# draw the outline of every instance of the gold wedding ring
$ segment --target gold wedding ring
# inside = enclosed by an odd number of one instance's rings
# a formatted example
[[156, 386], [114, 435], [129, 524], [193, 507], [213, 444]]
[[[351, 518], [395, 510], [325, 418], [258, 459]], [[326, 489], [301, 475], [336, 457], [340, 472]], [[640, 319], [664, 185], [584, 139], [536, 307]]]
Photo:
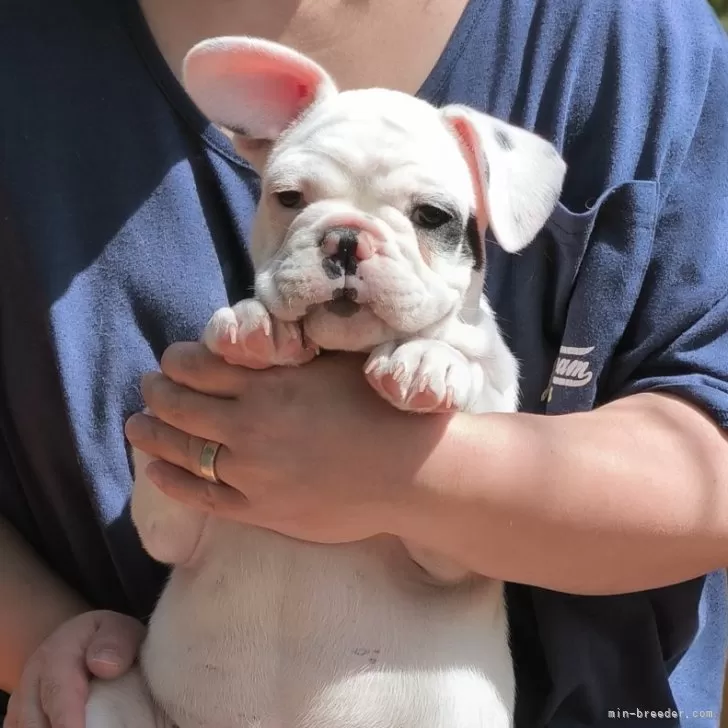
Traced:
[[204, 445], [201, 452], [199, 462], [199, 466], [202, 477], [211, 482], [215, 483], [219, 483], [215, 465], [217, 456], [221, 446], [221, 443], [207, 440]]

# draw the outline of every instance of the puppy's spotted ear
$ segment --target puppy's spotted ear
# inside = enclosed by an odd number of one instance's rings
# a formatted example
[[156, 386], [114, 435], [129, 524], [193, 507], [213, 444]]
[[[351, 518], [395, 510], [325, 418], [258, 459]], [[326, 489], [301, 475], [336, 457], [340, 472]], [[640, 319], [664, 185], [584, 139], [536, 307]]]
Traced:
[[450, 105], [441, 109], [445, 122], [457, 139], [470, 168], [477, 196], [477, 216], [479, 233], [482, 241], [488, 224], [499, 245], [512, 254], [526, 247], [535, 237], [546, 222], [558, 203], [567, 167], [556, 149], [547, 141], [533, 133], [461, 105]]
[[241, 152], [257, 150], [276, 140], [289, 125], [314, 104], [337, 91], [335, 84], [325, 70], [305, 56], [285, 46], [261, 39], [246, 37], [218, 37], [203, 41], [192, 48], [184, 59], [182, 81], [189, 95], [198, 107], [211, 121], [232, 131], [239, 137], [235, 141]]

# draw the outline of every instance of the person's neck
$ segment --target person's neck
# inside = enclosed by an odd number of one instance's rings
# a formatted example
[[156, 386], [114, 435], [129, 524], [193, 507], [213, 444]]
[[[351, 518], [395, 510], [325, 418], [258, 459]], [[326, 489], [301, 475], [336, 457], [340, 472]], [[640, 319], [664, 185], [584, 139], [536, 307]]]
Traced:
[[190, 47], [202, 39], [219, 35], [253, 35], [281, 42], [311, 56], [333, 74], [341, 89], [366, 86], [383, 86], [415, 93], [429, 73], [443, 49], [468, 0], [290, 0], [195, 0], [139, 0], [157, 44], [174, 73], [179, 76], [183, 58]]

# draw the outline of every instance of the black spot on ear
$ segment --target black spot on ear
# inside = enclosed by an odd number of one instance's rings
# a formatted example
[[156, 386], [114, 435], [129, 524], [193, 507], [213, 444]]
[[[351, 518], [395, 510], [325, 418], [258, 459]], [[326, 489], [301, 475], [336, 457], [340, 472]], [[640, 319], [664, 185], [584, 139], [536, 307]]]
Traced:
[[514, 149], [514, 144], [509, 134], [505, 131], [501, 129], [496, 129], [494, 133], [495, 139], [497, 144], [505, 151], [510, 151]]
[[473, 258], [473, 268], [476, 272], [482, 270], [484, 263], [484, 241], [481, 237], [478, 231], [477, 221], [475, 215], [470, 215], [467, 222], [466, 229], [466, 241]]

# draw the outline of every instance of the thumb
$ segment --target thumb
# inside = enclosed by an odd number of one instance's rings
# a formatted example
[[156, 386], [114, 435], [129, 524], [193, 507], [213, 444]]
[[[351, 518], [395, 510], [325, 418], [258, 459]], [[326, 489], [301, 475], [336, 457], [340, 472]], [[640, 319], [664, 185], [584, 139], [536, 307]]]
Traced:
[[128, 616], [113, 612], [102, 612], [99, 616], [99, 622], [95, 633], [86, 651], [86, 661], [89, 671], [97, 677], [104, 679], [116, 678], [129, 670], [135, 660], [145, 632], [144, 626], [138, 621]]

